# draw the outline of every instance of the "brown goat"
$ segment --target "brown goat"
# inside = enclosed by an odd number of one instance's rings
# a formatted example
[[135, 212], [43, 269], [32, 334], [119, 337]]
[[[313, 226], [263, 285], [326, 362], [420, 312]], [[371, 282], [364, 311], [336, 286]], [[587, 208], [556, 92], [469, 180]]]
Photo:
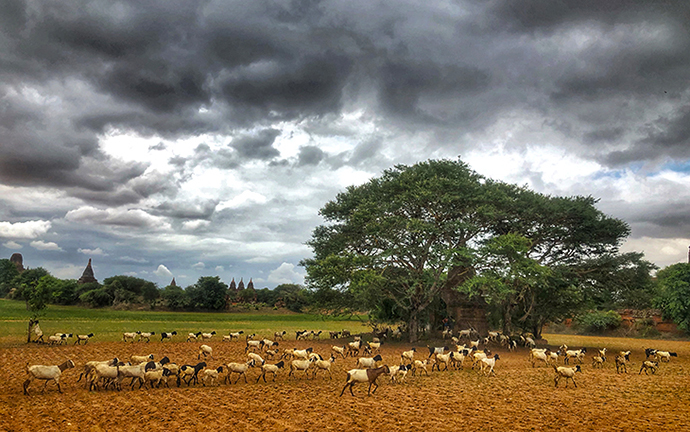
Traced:
[[[346, 383], [341, 392], [341, 397], [344, 393], [345, 389], [349, 386], [351, 395], [354, 396], [352, 388], [356, 382], [369, 382], [368, 396], [375, 392], [378, 387], [376, 381], [379, 376], [385, 373], [386, 374], [390, 373], [390, 368], [386, 365], [373, 369], [354, 369], [347, 372], [347, 378]], [[374, 391], [371, 390], [372, 386], [375, 386]]]

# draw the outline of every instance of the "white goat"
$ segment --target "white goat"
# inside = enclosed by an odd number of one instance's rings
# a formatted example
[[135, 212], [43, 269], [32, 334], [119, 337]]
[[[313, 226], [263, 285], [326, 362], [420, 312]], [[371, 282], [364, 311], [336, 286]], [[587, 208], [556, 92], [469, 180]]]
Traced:
[[27, 362], [26, 369], [28, 379], [23, 384], [23, 388], [24, 394], [29, 395], [28, 388], [32, 381], [37, 379], [46, 381], [45, 382], [42, 393], [44, 392], [49, 382], [53, 380], [56, 384], [59, 392], [62, 393], [59, 381], [61, 374], [67, 369], [76, 367], [71, 359], [58, 365], [51, 366], [37, 365], [29, 366]]

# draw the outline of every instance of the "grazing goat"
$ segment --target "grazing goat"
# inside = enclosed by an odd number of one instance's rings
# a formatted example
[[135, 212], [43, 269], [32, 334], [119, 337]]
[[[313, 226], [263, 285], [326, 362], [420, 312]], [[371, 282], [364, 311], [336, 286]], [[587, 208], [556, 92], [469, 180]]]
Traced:
[[240, 334], [241, 336], [244, 332], [245, 331], [241, 331], [237, 332], [232, 332], [228, 335], [231, 341], [233, 339], [238, 339], [239, 341]]
[[324, 360], [319, 356], [320, 358], [314, 362], [314, 369], [312, 378], [315, 379], [316, 375], [319, 370], [323, 370], [328, 372], [330, 379], [332, 379], [331, 366], [336, 360], [335, 356], [332, 354], [329, 360]]
[[205, 369], [204, 371], [204, 375], [202, 381], [202, 385], [206, 387], [206, 382], [209, 381], [211, 382], [211, 385], [215, 384], [218, 379], [219, 375], [223, 372], [223, 366], [221, 366], [216, 369]]
[[82, 340], [84, 343], [84, 345], [88, 343], [89, 339], [93, 337], [95, 335], [92, 333], [90, 333], [86, 335], [78, 335], [76, 336], [75, 345], [80, 344], [81, 344]]
[[237, 373], [238, 377], [235, 384], [239, 381], [240, 377], [244, 377], [246, 384], [247, 382], [246, 373], [250, 367], [254, 367], [256, 362], [252, 359], [250, 359], [245, 363], [231, 363], [227, 364], [228, 373], [225, 379], [226, 383], [231, 381], [232, 373]]
[[140, 339], [138, 340], [142, 341], [145, 338], [147, 343], [150, 342], [150, 337], [156, 334], [154, 333], [156, 332], [136, 332], [140, 335]]
[[172, 340], [172, 336], [177, 335], [177, 333], [178, 332], [174, 331], [170, 333], [165, 332], [161, 333], [161, 342], [162, 342], [167, 339], [170, 340]]
[[[287, 377], [293, 376], [294, 371], [304, 371], [308, 380], [308, 369], [313, 365], [313, 360], [309, 360], [293, 360], [290, 365], [290, 371]], [[296, 374], [295, 377], [296, 379]]]
[[273, 381], [275, 382], [277, 376], [277, 372], [282, 368], [284, 367], [284, 363], [285, 362], [281, 361], [275, 364], [265, 364], [260, 367], [262, 367], [262, 371], [261, 375], [256, 379], [257, 384], [259, 380], [263, 377], [265, 383], [266, 381], [265, 377], [266, 373], [273, 373]]
[[207, 354], [208, 355], [213, 359], [213, 348], [205, 344], [200, 346], [198, 355], [198, 359], [200, 359], [201, 355], [203, 354], [206, 359]]
[[401, 355], [401, 363], [405, 364], [406, 363], [410, 363], [415, 360], [414, 359], [414, 355], [417, 349], [413, 347], [411, 350], [402, 352]]
[[67, 360], [67, 361], [58, 365], [51, 366], [39, 365], [29, 366], [27, 362], [26, 369], [28, 379], [23, 384], [23, 390], [25, 395], [29, 395], [28, 388], [32, 381], [37, 379], [40, 380], [44, 380], [45, 382], [42, 392], [44, 392], [49, 382], [53, 380], [56, 384], [59, 392], [62, 393], [59, 381], [61, 374], [67, 369], [75, 367], [73, 360]]
[[659, 351], [657, 350], [654, 355], [655, 359], [657, 362], [661, 362], [665, 361], [666, 362], [670, 362], [670, 358], [673, 357], [677, 357], [677, 353], [673, 352]]
[[381, 355], [376, 355], [375, 357], [371, 358], [367, 358], [365, 357], [359, 358], [356, 364], [356, 368], [364, 368], [362, 369], [372, 368], [376, 367], [377, 362], [382, 361], [382, 359]]
[[201, 362], [194, 366], [188, 365], [183, 365], [180, 369], [180, 373], [185, 384], [190, 385], [191, 381], [198, 385], [198, 373], [208, 365], [204, 362]]
[[[378, 387], [376, 381], [379, 376], [384, 373], [389, 374], [390, 372], [389, 366], [385, 365], [378, 368], [372, 369], [353, 369], [347, 372], [347, 376], [346, 383], [341, 392], [341, 398], [344, 393], [345, 389], [349, 387], [351, 395], [354, 396], [352, 388], [356, 382], [369, 382], [368, 396], [375, 392]], [[371, 390], [372, 386], [376, 386], [373, 391]]]
[[283, 332], [274, 332], [274, 338], [276, 341], [279, 340], [284, 340], [284, 336], [286, 335], [286, 331], [281, 331]]
[[574, 374], [578, 372], [582, 373], [579, 365], [577, 365], [573, 368], [565, 367], [561, 366], [559, 367], [554, 365], [553, 367], [556, 374], [554, 379], [555, 383], [555, 387], [558, 387], [559, 380], [562, 378], [566, 378], [566, 389], [568, 384], [568, 380], [572, 380], [575, 387], [578, 387], [574, 379]]
[[[389, 369], [389, 374], [392, 383], [398, 382], [403, 383], [409, 370], [408, 366], [404, 365], [400, 365], [398, 366], [391, 366]], [[399, 376], [399, 382], [397, 380]]]
[[658, 369], [659, 363], [655, 361], [643, 361], [642, 365], [638, 374], [641, 374], [644, 369], [645, 374], [648, 375], [648, 370], [650, 370], [654, 375]]
[[488, 368], [489, 368], [488, 372], [485, 372], [485, 375], [489, 375], [493, 372], [495, 376], [495, 373], [494, 368], [497, 360], [500, 360], [499, 354], [495, 354], [492, 358], [486, 358], [481, 360], [480, 371], [484, 371]]
[[435, 354], [443, 354], [450, 349], [446, 346], [442, 347], [431, 347], [427, 346], [428, 350], [429, 350], [429, 354], [428, 358], [432, 357]]
[[188, 335], [187, 342], [192, 341], [196, 341], [201, 334], [201, 332], [193, 333], [189, 332]]
[[123, 335], [123, 341], [126, 342], [129, 340], [132, 342], [136, 341], [139, 335], [137, 332], [124, 332]]
[[629, 351], [624, 355], [618, 355], [615, 360], [616, 369], [617, 373], [622, 373], [621, 371], [628, 373], [627, 369], [627, 365], [629, 362]]
[[340, 354], [343, 359], [345, 358], [347, 350], [347, 347], [345, 346], [340, 347], [336, 346], [332, 346], [331, 350], [335, 353]]

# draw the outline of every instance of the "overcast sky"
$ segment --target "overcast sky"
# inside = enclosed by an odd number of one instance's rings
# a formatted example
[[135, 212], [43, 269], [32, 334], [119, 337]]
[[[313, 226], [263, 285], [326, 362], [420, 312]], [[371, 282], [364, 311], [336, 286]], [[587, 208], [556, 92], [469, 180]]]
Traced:
[[629, 223], [633, 231], [622, 250], [640, 252], [661, 267], [686, 260], [690, 234], [690, 2], [637, 0], [417, 1], [173, 1], [0, 1], [0, 257], [22, 252], [26, 267], [42, 266], [60, 278], [78, 278], [91, 257], [97, 279], [126, 273], [167, 285], [173, 276], [184, 287], [205, 275], [219, 275], [225, 281], [253, 278], [256, 288], [303, 282], [304, 270], [297, 263], [311, 253], [305, 243], [321, 221], [317, 210], [349, 185], [360, 184], [396, 164], [411, 164], [431, 158], [462, 158], [478, 173], [554, 195], [590, 195], [600, 198], [599, 209]]

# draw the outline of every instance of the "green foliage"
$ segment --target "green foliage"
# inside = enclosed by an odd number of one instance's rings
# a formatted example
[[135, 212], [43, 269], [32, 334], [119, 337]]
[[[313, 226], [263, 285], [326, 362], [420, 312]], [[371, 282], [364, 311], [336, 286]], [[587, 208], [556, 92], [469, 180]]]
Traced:
[[0, 259], [0, 297], [6, 296], [12, 288], [15, 288], [18, 284], [19, 272], [14, 264], [8, 259]]
[[274, 294], [277, 300], [283, 302], [286, 308], [294, 312], [302, 312], [310, 303], [310, 293], [303, 286], [296, 284], [280, 284], [274, 290]]
[[221, 310], [225, 308], [226, 302], [226, 295], [228, 287], [225, 283], [221, 282], [219, 276], [200, 277], [195, 285], [187, 288], [187, 292], [190, 300], [190, 305], [194, 308], [209, 310]]
[[165, 302], [165, 306], [172, 310], [183, 310], [188, 308], [190, 304], [190, 300], [186, 291], [181, 288], [182, 287], [168, 285], [164, 288], [161, 296]]
[[[473, 172], [462, 161], [430, 161], [410, 166], [397, 166], [363, 185], [349, 188], [320, 210], [328, 224], [315, 228], [310, 243], [315, 257], [301, 262], [306, 267], [308, 286], [316, 291], [318, 302], [331, 308], [360, 307], [386, 315], [393, 313], [409, 322], [411, 340], [415, 340], [418, 324], [433, 312], [442, 292], [462, 286], [463, 292], [484, 297], [499, 311], [508, 325], [516, 317], [522, 326], [531, 323], [539, 327], [545, 316], [535, 317], [541, 301], [558, 294], [554, 289], [579, 289], [582, 275], [567, 271], [553, 271], [558, 267], [578, 267], [585, 272], [592, 270], [582, 266], [583, 262], [608, 254], [616, 255], [619, 244], [630, 230], [624, 222], [606, 216], [595, 208], [596, 199], [589, 197], [549, 197], [524, 188], [486, 179]], [[546, 284], [558, 276], [570, 277], [548, 288]], [[578, 296], [569, 295], [569, 300], [560, 306], [574, 306], [573, 299]]]
[[113, 304], [114, 296], [108, 289], [104, 288], [100, 288], [85, 292], [79, 296], [80, 301], [89, 305], [95, 308], [109, 306]]
[[69, 305], [76, 304], [79, 298], [77, 293], [78, 289], [78, 281], [73, 279], [63, 280], [58, 279], [59, 282], [52, 288], [52, 298], [51, 302], [55, 304]]
[[655, 303], [656, 307], [661, 309], [665, 317], [672, 319], [683, 331], [690, 332], [690, 264], [678, 263], [667, 267], [657, 273], [658, 287], [659, 291]]
[[619, 328], [622, 322], [622, 318], [617, 312], [609, 310], [610, 311], [593, 311], [580, 315], [574, 320], [574, 324], [577, 329], [585, 333], [598, 334]]
[[30, 281], [24, 288], [23, 295], [32, 320], [36, 319], [43, 314], [43, 312], [51, 298], [51, 289], [58, 280], [48, 274], [46, 274], [37, 281], [30, 280]]

